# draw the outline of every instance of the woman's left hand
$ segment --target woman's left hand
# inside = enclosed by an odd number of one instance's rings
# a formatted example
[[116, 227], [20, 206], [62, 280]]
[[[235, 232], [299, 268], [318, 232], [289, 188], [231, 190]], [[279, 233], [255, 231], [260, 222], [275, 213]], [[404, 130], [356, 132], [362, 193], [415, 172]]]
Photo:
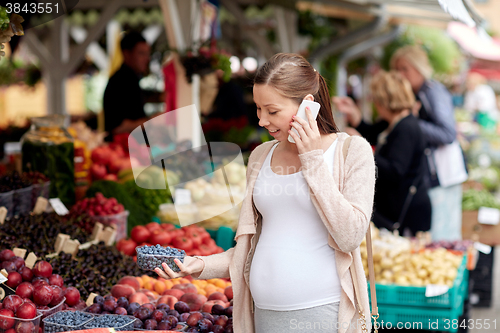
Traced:
[[314, 119], [310, 110], [307, 106], [306, 108], [306, 114], [308, 121], [296, 116], [293, 117], [293, 121], [291, 122], [291, 126], [297, 130], [299, 134], [298, 136], [294, 131], [290, 130], [289, 129], [289, 133], [294, 140], [298, 150], [299, 154], [301, 154], [318, 149], [322, 149], [321, 140], [321, 136], [318, 128], [316, 119]]

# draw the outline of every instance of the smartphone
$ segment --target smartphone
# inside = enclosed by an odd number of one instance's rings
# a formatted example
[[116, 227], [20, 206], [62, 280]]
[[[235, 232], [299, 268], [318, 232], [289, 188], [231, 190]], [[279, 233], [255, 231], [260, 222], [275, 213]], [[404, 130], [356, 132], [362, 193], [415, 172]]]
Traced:
[[[305, 110], [308, 106], [310, 110], [314, 119], [316, 119], [319, 112], [321, 106], [319, 103], [312, 101], [307, 100], [303, 100], [298, 109], [298, 111], [296, 115], [297, 116], [305, 120], [307, 120], [307, 118]], [[289, 142], [294, 143], [296, 143], [295, 142], [291, 135], [289, 135], [288, 140]], [[295, 128], [291, 128], [296, 134], [300, 136], [298, 132]]]

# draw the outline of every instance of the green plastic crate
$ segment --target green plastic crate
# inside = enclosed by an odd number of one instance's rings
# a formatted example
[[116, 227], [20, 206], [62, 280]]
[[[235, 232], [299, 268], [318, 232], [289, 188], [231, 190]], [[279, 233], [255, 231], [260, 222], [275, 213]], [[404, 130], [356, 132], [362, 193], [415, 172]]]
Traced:
[[[392, 285], [376, 284], [377, 303], [381, 305], [412, 306], [443, 308], [453, 308], [459, 305], [463, 300], [463, 295], [468, 283], [468, 272], [466, 269], [466, 265], [467, 259], [465, 255], [458, 269], [456, 278], [452, 287], [445, 294], [434, 297], [426, 297], [425, 294], [426, 287], [417, 287]], [[370, 290], [370, 286], [368, 282], [368, 287]]]

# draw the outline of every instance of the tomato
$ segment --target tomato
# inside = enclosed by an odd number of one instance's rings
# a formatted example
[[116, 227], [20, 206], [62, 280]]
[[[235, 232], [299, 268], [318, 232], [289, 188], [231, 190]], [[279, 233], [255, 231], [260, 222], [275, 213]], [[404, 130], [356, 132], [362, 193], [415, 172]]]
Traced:
[[137, 243], [143, 243], [148, 241], [151, 235], [151, 233], [146, 227], [142, 226], [136, 226], [132, 228], [131, 233], [131, 238]]
[[187, 229], [185, 236], [189, 238], [193, 241], [193, 246], [196, 248], [200, 245], [202, 244], [202, 240], [201, 236], [196, 229], [190, 229], [188, 231]]
[[135, 242], [131, 239], [123, 239], [119, 241], [116, 246], [119, 251], [126, 255], [133, 256], [135, 253], [135, 248], [137, 247], [137, 243]]
[[202, 239], [203, 244], [204, 243], [206, 239], [211, 239], [211, 236], [209, 232], [204, 229], [198, 233], [200, 234], [200, 235]]
[[150, 237], [150, 242], [153, 244], [160, 244], [161, 246], [165, 246], [169, 244], [171, 240], [171, 236], [168, 232], [161, 229], [157, 230], [155, 230]]
[[168, 231], [176, 229], [176, 228], [173, 224], [169, 223], [164, 223], [160, 225], [162, 229], [165, 229], [163, 230]]
[[207, 238], [203, 240], [203, 244], [207, 245], [210, 248], [212, 248], [216, 246], [216, 243], [214, 239], [210, 238]]
[[152, 232], [161, 228], [159, 223], [155, 222], [151, 222], [145, 225], [145, 226], [152, 234]]
[[171, 245], [176, 248], [181, 249], [185, 251], [188, 251], [192, 249], [193, 247], [193, 243], [191, 239], [183, 236], [178, 236], [174, 238], [173, 239]]
[[205, 254], [201, 254], [203, 253], [198, 249], [194, 249], [189, 253], [191, 253], [190, 256], [202, 256]]

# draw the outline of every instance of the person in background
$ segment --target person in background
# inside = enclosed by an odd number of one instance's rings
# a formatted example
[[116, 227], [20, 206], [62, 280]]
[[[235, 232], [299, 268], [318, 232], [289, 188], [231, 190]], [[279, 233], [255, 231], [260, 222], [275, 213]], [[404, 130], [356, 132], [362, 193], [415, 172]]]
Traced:
[[[376, 138], [375, 162], [378, 168], [375, 193], [373, 221], [377, 227], [391, 230], [398, 228], [402, 233], [414, 235], [419, 231], [429, 231], [431, 223], [431, 205], [424, 179], [426, 162], [424, 153], [425, 141], [417, 119], [412, 113], [412, 108], [415, 103], [415, 98], [409, 82], [402, 75], [395, 71], [387, 72], [381, 71], [373, 77], [371, 84], [371, 96], [379, 116], [382, 120], [380, 124], [370, 125], [364, 123], [358, 128], [361, 135]], [[361, 119], [361, 111], [352, 103], [353, 111], [347, 114], [355, 113], [354, 117]]]
[[464, 99], [464, 108], [473, 114], [476, 121], [485, 128], [495, 128], [498, 118], [498, 112], [494, 90], [487, 84], [485, 77], [478, 73], [472, 72], [468, 74], [466, 81], [466, 91]]
[[[427, 146], [424, 152], [427, 158], [425, 180], [432, 207], [431, 231], [433, 240], [454, 240], [461, 239], [461, 228], [462, 212], [461, 208], [462, 196], [462, 187], [460, 183], [444, 187], [440, 186], [434, 154], [436, 149], [454, 142], [457, 135], [455, 127], [454, 110], [451, 95], [445, 86], [431, 78], [433, 71], [426, 52], [417, 46], [406, 46], [397, 50], [391, 58], [390, 67], [399, 72], [409, 81], [417, 101], [411, 111], [417, 119]], [[376, 144], [378, 133], [382, 132], [389, 124], [385, 121], [379, 122], [370, 128], [362, 119], [361, 115], [356, 112], [357, 107], [351, 99], [344, 97], [334, 97], [333, 101], [338, 110], [346, 114], [346, 118], [350, 125], [360, 132], [366, 133], [369, 143]], [[447, 163], [465, 163], [462, 155], [460, 159], [448, 160]]]
[[[181, 271], [175, 274], [166, 264], [155, 270], [158, 275], [166, 279], [189, 275], [202, 279], [230, 276], [233, 288], [233, 330], [237, 333], [281, 333], [310, 331], [296, 324], [304, 321], [329, 323], [321, 332], [362, 332], [360, 313], [364, 313], [368, 332], [371, 328], [366, 280], [363, 271], [359, 247], [368, 228], [372, 212], [375, 178], [375, 163], [370, 145], [361, 137], [350, 137], [345, 133], [339, 133], [333, 118], [327, 85], [323, 77], [301, 55], [281, 53], [273, 56], [257, 71], [254, 81], [253, 94], [260, 126], [266, 129], [276, 139], [264, 143], [253, 150], [249, 158], [247, 176], [247, 195], [243, 201], [236, 233], [236, 246], [222, 253], [209, 256], [185, 257], [184, 262], [175, 261]], [[315, 121], [310, 110], [306, 110], [307, 120], [296, 116], [300, 103], [305, 99], [318, 102], [321, 108]], [[290, 134], [296, 142], [287, 141]], [[291, 128], [297, 129], [300, 136], [293, 132]]]
[[109, 133], [108, 140], [112, 138], [114, 134], [129, 133], [138, 126], [148, 120], [144, 110], [144, 96], [139, 84], [140, 79], [148, 72], [149, 66], [151, 49], [142, 35], [138, 32], [133, 31], [124, 35], [120, 43], [120, 45], [123, 55], [123, 63], [119, 70], [110, 78], [104, 93], [103, 104], [105, 123], [105, 130]]

